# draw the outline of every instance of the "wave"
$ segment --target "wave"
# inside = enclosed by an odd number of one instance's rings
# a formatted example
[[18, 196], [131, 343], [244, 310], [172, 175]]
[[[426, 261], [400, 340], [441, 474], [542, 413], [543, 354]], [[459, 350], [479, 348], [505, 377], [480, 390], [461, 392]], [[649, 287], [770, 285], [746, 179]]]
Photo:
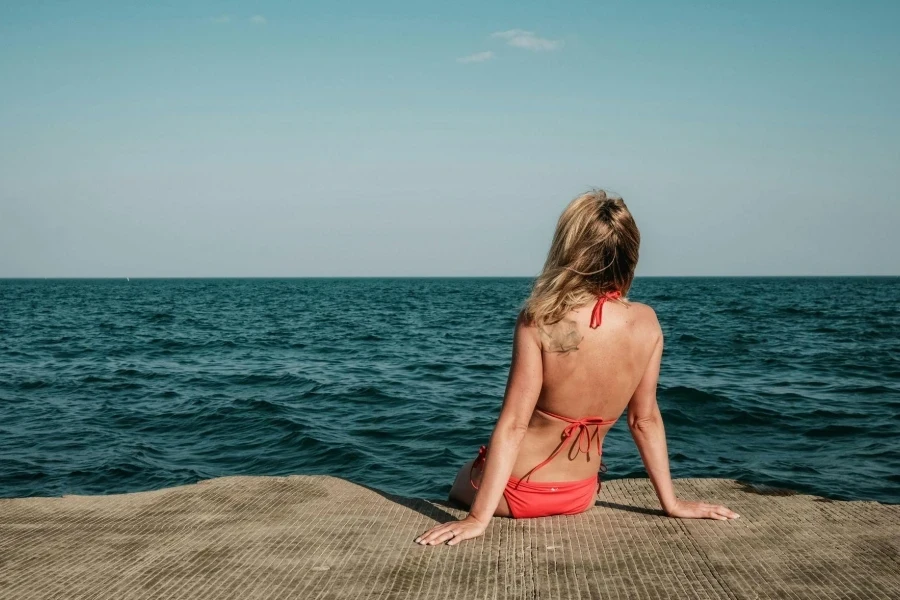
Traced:
[[52, 385], [50, 382], [38, 379], [39, 380], [33, 380], [25, 381], [18, 383], [16, 387], [21, 390], [34, 390], [49, 387]]
[[223, 380], [228, 384], [239, 386], [261, 386], [290, 389], [304, 388], [304, 391], [311, 392], [319, 388], [321, 384], [313, 379], [305, 376], [293, 373], [249, 373], [226, 376]]
[[864, 427], [848, 425], [827, 425], [822, 427], [810, 429], [803, 432], [806, 437], [823, 438], [832, 438], [846, 436], [855, 436], [867, 434], [871, 434], [871, 431]]
[[669, 400], [681, 402], [696, 403], [718, 403], [727, 402], [727, 399], [714, 393], [704, 391], [693, 387], [676, 385], [671, 387], [665, 388], [661, 386], [659, 390], [661, 396]]

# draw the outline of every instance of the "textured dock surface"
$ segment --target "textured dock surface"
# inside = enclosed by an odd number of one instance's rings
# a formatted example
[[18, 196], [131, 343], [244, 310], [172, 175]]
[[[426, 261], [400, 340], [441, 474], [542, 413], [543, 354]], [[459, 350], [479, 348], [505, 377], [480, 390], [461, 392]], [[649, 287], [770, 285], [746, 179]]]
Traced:
[[421, 547], [412, 540], [436, 523], [466, 514], [443, 503], [395, 497], [333, 477], [296, 476], [288, 477], [229, 477], [186, 486], [136, 494], [0, 500], [0, 599], [14, 599], [250, 598], [562, 598], [900, 598], [900, 507], [868, 502], [836, 502], [798, 494], [782, 495], [729, 480], [699, 479], [675, 482], [681, 497], [724, 502], [743, 516], [731, 522], [677, 520], [664, 517], [655, 508], [655, 498], [647, 480], [618, 480], [605, 483], [600, 503], [583, 515], [526, 520], [494, 519], [485, 536], [455, 546]]

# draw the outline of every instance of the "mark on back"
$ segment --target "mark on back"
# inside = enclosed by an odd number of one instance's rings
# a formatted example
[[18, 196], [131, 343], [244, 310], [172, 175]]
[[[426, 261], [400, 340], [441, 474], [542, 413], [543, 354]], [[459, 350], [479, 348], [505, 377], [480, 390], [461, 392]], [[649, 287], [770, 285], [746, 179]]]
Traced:
[[577, 323], [571, 319], [564, 319], [556, 323], [540, 327], [540, 335], [543, 351], [552, 352], [567, 353], [578, 350], [578, 344], [583, 340], [584, 336], [579, 332]]

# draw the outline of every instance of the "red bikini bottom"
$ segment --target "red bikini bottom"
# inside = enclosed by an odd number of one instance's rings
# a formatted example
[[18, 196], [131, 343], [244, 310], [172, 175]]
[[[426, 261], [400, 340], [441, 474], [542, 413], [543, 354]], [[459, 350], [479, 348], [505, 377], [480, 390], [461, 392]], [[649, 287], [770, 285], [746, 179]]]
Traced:
[[[606, 467], [601, 464], [601, 468], [597, 475], [583, 480], [552, 482], [535, 482], [510, 477], [503, 492], [513, 518], [530, 518], [557, 515], [569, 515], [581, 513], [593, 506], [595, 498], [595, 494], [599, 493], [601, 485], [600, 478]], [[485, 461], [486, 447], [482, 446], [472, 469]], [[473, 487], [477, 488], [469, 472]]]
[[510, 477], [504, 491], [504, 495], [513, 518], [530, 518], [554, 515], [569, 515], [581, 513], [593, 506], [596, 494], [599, 488], [598, 476], [576, 481], [548, 482], [531, 482]]

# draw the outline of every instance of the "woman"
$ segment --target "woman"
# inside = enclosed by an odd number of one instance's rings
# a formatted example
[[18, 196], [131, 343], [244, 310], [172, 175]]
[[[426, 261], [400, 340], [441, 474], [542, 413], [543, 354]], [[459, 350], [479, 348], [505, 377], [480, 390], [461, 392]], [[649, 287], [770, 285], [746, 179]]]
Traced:
[[516, 323], [511, 367], [501, 412], [487, 447], [482, 446], [477, 458], [463, 465], [450, 492], [450, 499], [471, 507], [467, 517], [432, 528], [414, 541], [423, 545], [454, 544], [483, 534], [492, 516], [523, 518], [584, 512], [594, 504], [595, 490], [599, 490], [600, 452], [604, 436], [627, 406], [628, 424], [664, 512], [670, 517], [730, 520], [739, 516], [723, 506], [676, 499], [670, 477], [664, 427], [655, 395], [663, 346], [662, 331], [652, 308], [626, 300], [638, 258], [640, 234], [623, 200], [595, 190], [573, 200], [559, 218], [548, 258]]

